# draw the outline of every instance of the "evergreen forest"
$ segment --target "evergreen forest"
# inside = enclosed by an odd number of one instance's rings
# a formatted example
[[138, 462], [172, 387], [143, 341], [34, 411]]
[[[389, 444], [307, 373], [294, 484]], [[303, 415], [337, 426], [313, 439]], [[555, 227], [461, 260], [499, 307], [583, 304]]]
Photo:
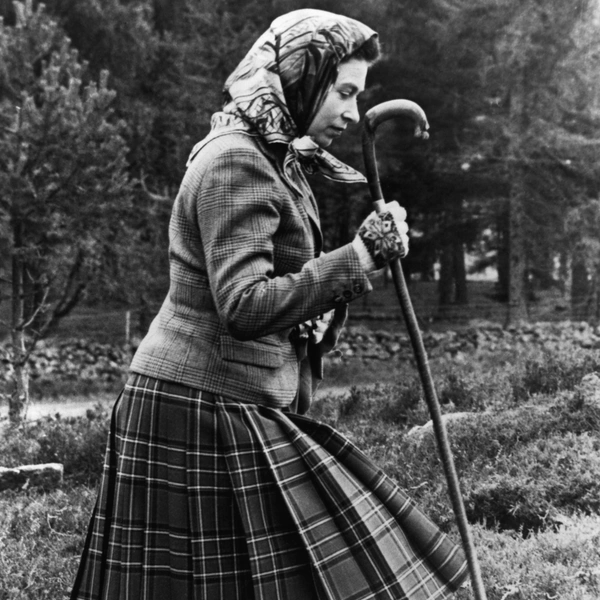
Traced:
[[[378, 31], [385, 56], [371, 69], [361, 111], [392, 98], [407, 98], [423, 106], [431, 126], [428, 143], [413, 143], [409, 123], [391, 121], [378, 133], [377, 150], [385, 198], [399, 200], [408, 210], [412, 249], [403, 266], [409, 282], [435, 280], [438, 305], [470, 304], [467, 279], [492, 268], [496, 300], [506, 303], [508, 323], [528, 319], [528, 306], [540, 291], [557, 288], [569, 301], [569, 316], [594, 320], [599, 313], [600, 139], [600, 7], [597, 0], [379, 0], [213, 0], [49, 0], [44, 2], [2, 0], [0, 40], [0, 294], [6, 310], [11, 307], [8, 330], [42, 338], [80, 304], [118, 304], [136, 309], [157, 306], [167, 289], [166, 239], [169, 214], [192, 146], [208, 132], [211, 114], [221, 107], [223, 81], [274, 17], [306, 6], [343, 13], [363, 21]], [[371, 207], [367, 186], [339, 186], [315, 176], [310, 179], [320, 204], [326, 249], [348, 242]], [[360, 126], [331, 151], [356, 168], [363, 169]]]

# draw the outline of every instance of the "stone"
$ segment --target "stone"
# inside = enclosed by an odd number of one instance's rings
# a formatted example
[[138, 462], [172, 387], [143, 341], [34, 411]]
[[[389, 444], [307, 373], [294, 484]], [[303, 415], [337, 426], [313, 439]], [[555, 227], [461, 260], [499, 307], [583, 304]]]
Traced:
[[590, 405], [600, 408], [600, 377], [598, 373], [594, 372], [588, 374], [583, 377], [578, 387], [578, 390], [584, 402]]
[[[421, 426], [417, 426], [413, 427], [408, 431], [407, 436], [414, 439], [419, 442], [423, 440], [425, 436], [432, 434], [434, 432], [432, 419]], [[442, 420], [446, 426], [450, 423], [459, 421], [473, 416], [474, 413], [470, 412], [456, 412], [452, 413], [449, 413], [442, 415]]]
[[47, 464], [28, 465], [12, 468], [0, 467], [0, 492], [11, 489], [16, 490], [23, 490], [34, 487], [37, 488], [42, 488], [46, 491], [58, 488], [62, 484], [64, 469], [63, 465], [59, 463], [45, 463]]

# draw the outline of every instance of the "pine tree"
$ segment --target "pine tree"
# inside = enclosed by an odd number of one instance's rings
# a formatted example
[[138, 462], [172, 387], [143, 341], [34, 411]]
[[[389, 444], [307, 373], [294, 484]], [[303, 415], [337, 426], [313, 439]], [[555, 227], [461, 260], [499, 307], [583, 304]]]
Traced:
[[[479, 110], [471, 114], [480, 130], [472, 139], [482, 164], [495, 169], [508, 186], [508, 322], [526, 319], [528, 296], [533, 285], [550, 280], [550, 272], [556, 253], [550, 249], [560, 247], [565, 213], [585, 191], [592, 179], [595, 160], [589, 150], [594, 131], [589, 94], [583, 82], [588, 76], [599, 45], [587, 29], [593, 3], [583, 0], [567, 4], [554, 0], [543, 2], [507, 0], [502, 2], [439, 0], [438, 5], [454, 16], [448, 29], [451, 37], [468, 40], [468, 53], [458, 52], [459, 60], [470, 55], [473, 66], [474, 83], [470, 101]], [[476, 38], [471, 34], [475, 29], [484, 35]]]
[[110, 277], [110, 262], [120, 255], [120, 240], [127, 240], [123, 233], [130, 210], [131, 192], [126, 163], [127, 148], [121, 134], [123, 125], [112, 120], [111, 107], [115, 94], [107, 86], [108, 74], [103, 71], [98, 82], [91, 80], [84, 83], [85, 67], [56, 23], [45, 14], [42, 5], [35, 10], [29, 1], [16, 4], [16, 23], [0, 30], [0, 102], [2, 106], [0, 130], [0, 222], [8, 239], [12, 263], [10, 276], [12, 313], [9, 327], [12, 335], [10, 356], [15, 378], [15, 387], [9, 401], [10, 419], [16, 423], [23, 417], [28, 401], [28, 379], [27, 360], [37, 341], [79, 302], [89, 280]]

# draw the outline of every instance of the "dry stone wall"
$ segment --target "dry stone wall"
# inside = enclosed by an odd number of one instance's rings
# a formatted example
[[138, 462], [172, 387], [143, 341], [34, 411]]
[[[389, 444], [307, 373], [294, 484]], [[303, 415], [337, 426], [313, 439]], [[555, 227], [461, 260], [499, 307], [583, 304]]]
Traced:
[[[446, 356], [455, 356], [460, 353], [467, 355], [476, 352], [484, 353], [511, 352], [533, 348], [554, 349], [566, 343], [585, 348], [600, 348], [600, 327], [595, 327], [585, 322], [560, 322], [527, 324], [517, 327], [503, 328], [499, 325], [487, 322], [473, 322], [470, 326], [457, 330], [422, 332], [425, 347], [430, 357]], [[361, 358], [368, 360], [407, 359], [412, 358], [412, 349], [408, 334], [403, 331], [371, 330], [361, 326], [351, 327], [346, 330], [333, 354], [338, 360]], [[395, 328], [399, 330], [404, 326], [394, 323]]]
[[[58, 343], [46, 342], [39, 343], [29, 359], [30, 377], [35, 380], [40, 379], [74, 379], [100, 380], [108, 382], [120, 380], [131, 358], [131, 353], [129, 347], [109, 344], [101, 344], [79, 339], [62, 341]], [[9, 380], [12, 374], [12, 367], [8, 358], [10, 349], [6, 346], [0, 349], [0, 379]]]

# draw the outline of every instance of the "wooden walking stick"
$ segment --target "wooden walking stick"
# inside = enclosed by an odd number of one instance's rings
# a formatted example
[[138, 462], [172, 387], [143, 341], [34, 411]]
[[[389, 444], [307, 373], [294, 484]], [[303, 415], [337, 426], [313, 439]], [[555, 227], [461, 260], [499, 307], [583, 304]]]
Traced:
[[[399, 259], [390, 262], [393, 279], [412, 345], [427, 402], [447, 481], [451, 500], [467, 561], [476, 600], [486, 600], [486, 594], [461, 494], [459, 482], [447, 434], [422, 338]], [[392, 100], [378, 105], [370, 109], [365, 116], [362, 142], [365, 165], [370, 192], [376, 212], [381, 212], [385, 206], [379, 178], [375, 149], [375, 132], [378, 125], [391, 118], [406, 117], [411, 118], [415, 125], [415, 137], [428, 138], [428, 124], [425, 113], [419, 105], [407, 100]]]

